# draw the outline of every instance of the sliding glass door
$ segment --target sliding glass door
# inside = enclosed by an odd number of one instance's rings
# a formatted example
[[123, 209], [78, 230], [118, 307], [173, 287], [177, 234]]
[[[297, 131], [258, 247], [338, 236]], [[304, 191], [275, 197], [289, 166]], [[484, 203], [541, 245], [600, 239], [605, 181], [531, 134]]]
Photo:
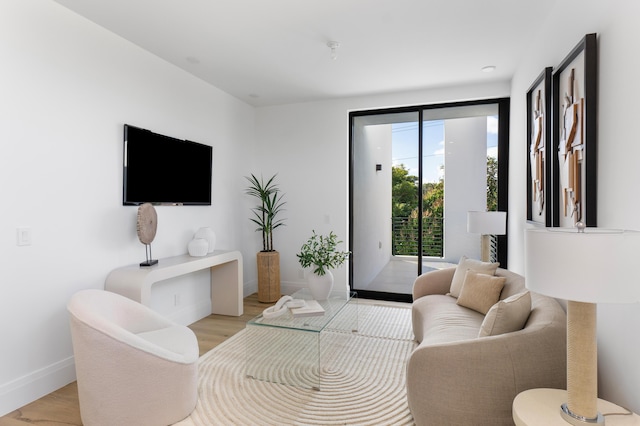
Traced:
[[350, 154], [350, 249], [353, 253], [350, 272], [350, 287], [364, 296], [395, 300], [409, 300], [413, 282], [420, 273], [456, 264], [461, 255], [479, 257], [480, 237], [466, 233], [466, 211], [498, 209], [498, 192], [504, 192], [501, 210], [506, 210], [506, 155], [502, 152], [504, 191], [498, 191], [498, 177], [492, 170], [499, 170], [498, 152], [507, 150], [507, 131], [498, 132], [498, 128], [508, 129], [508, 99], [485, 102], [358, 112], [351, 113]]
[[419, 114], [415, 112], [354, 116], [352, 123], [352, 147], [353, 157], [351, 202], [353, 219], [351, 223], [352, 288], [359, 291], [370, 290], [385, 293], [398, 293], [397, 284], [412, 282], [416, 275], [418, 231], [413, 218], [419, 202], [419, 193], [415, 190], [418, 182], [419, 130]]

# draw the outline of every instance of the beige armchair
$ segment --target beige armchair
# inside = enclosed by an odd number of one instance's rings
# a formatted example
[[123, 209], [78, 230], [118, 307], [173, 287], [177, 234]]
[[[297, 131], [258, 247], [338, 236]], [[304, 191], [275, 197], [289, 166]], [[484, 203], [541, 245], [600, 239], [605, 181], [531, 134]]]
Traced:
[[189, 328], [175, 324], [149, 308], [118, 294], [99, 290], [84, 290], [75, 294], [68, 304], [75, 361], [81, 417], [85, 426], [134, 425], [165, 425], [177, 422], [188, 416], [195, 407], [197, 399], [197, 363], [199, 353], [197, 339]]

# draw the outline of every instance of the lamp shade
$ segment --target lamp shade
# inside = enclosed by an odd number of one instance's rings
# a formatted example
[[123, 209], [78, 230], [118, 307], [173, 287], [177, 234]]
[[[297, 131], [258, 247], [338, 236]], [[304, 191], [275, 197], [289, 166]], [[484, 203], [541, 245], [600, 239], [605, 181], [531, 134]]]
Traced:
[[557, 298], [579, 302], [592, 303], [627, 303], [640, 301], [640, 276], [637, 265], [640, 248], [640, 232], [636, 231], [595, 228], [587, 228], [582, 232], [569, 228], [534, 228], [525, 230], [525, 267], [526, 287], [532, 291]]
[[491, 212], [481, 211], [469, 211], [467, 217], [467, 232], [486, 235], [504, 235], [506, 232], [506, 212], [490, 211]]

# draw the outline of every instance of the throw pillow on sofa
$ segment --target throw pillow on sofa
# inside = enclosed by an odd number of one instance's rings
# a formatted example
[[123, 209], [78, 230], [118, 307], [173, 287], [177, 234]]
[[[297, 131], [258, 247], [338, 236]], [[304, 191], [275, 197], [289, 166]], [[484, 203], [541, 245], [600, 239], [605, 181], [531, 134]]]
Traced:
[[490, 275], [478, 273], [470, 269], [466, 274], [460, 294], [457, 301], [458, 305], [463, 306], [481, 313], [485, 314], [490, 310], [492, 306], [498, 302], [502, 290], [506, 281], [506, 277], [497, 277]]
[[531, 294], [527, 291], [512, 296], [496, 303], [487, 313], [483, 322], [479, 333], [479, 337], [497, 335], [517, 331], [523, 329], [529, 317], [531, 309]]
[[496, 270], [499, 266], [499, 262], [493, 263], [478, 261], [480, 260], [469, 259], [465, 256], [462, 256], [455, 270], [452, 280], [449, 294], [454, 297], [458, 298], [464, 282], [467, 271], [472, 270], [476, 272], [493, 276]]

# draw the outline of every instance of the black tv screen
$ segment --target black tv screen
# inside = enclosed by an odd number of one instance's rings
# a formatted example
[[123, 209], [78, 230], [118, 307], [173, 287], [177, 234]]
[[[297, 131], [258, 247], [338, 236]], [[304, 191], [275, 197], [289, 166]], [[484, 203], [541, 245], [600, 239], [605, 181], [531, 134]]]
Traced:
[[165, 136], [144, 129], [124, 124], [124, 133], [123, 201], [123, 205], [138, 205], [148, 202], [159, 205], [211, 205], [212, 169], [212, 146]]

